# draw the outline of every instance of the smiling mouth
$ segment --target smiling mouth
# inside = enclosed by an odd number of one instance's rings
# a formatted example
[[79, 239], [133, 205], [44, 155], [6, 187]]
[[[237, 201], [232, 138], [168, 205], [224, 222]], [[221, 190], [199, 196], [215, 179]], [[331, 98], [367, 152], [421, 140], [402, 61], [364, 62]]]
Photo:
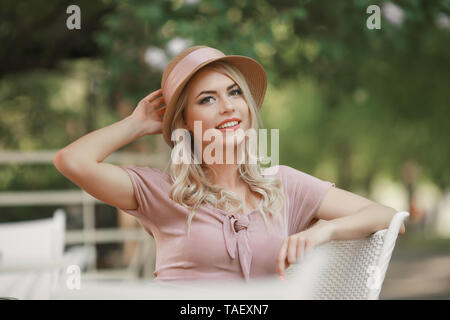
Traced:
[[230, 131], [238, 129], [240, 126], [241, 121], [238, 121], [238, 123], [236, 125], [227, 127], [221, 128], [216, 127], [217, 130], [224, 131]]

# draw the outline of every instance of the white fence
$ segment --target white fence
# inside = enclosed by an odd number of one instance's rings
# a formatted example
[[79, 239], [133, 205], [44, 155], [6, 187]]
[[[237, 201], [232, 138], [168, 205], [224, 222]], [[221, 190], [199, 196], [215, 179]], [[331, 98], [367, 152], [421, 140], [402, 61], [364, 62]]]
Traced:
[[[142, 227], [134, 228], [122, 228], [96, 229], [95, 220], [95, 204], [105, 204], [81, 189], [63, 190], [22, 191], [0, 192], [0, 207], [31, 206], [57, 206], [63, 209], [70, 205], [79, 205], [82, 210], [82, 229], [66, 231], [65, 245], [71, 245], [82, 244], [86, 246], [91, 246], [94, 254], [93, 262], [88, 267], [86, 275], [94, 277], [113, 277], [126, 278], [138, 276], [141, 269], [148, 258], [148, 252], [154, 252], [154, 245], [153, 240]], [[97, 269], [97, 254], [95, 245], [101, 243], [108, 243], [127, 242], [136, 240], [138, 244], [128, 267], [124, 269], [109, 269], [101, 271]], [[28, 152], [14, 151], [8, 152], [2, 151], [0, 155], [0, 165], [53, 164], [53, 158], [57, 151], [46, 151]], [[122, 165], [148, 165], [159, 168], [168, 163], [167, 157], [163, 153], [146, 155], [127, 152], [115, 152], [104, 161]]]

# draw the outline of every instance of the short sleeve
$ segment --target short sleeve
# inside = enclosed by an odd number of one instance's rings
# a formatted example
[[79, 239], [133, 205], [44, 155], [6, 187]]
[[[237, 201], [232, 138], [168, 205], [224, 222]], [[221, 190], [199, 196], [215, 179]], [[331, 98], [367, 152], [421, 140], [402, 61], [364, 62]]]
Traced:
[[300, 232], [308, 228], [316, 220], [315, 215], [323, 199], [330, 188], [335, 186], [335, 183], [323, 180], [303, 172], [287, 166], [282, 166], [284, 172], [285, 182], [290, 205], [289, 212], [289, 228], [288, 226], [289, 235]]
[[149, 218], [151, 214], [157, 206], [161, 192], [161, 187], [163, 183], [165, 174], [160, 169], [149, 167], [125, 166], [120, 166], [128, 175], [130, 177], [136, 199], [138, 205], [136, 209], [126, 209], [118, 208], [121, 210], [138, 218], [142, 218], [144, 217]]

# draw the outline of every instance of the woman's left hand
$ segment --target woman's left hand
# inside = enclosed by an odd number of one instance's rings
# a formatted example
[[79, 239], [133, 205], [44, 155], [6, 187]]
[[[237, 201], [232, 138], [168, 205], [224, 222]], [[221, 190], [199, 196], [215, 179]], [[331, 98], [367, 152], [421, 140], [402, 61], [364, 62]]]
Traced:
[[277, 272], [282, 280], [284, 279], [285, 270], [292, 264], [298, 263], [312, 248], [326, 243], [332, 240], [332, 226], [329, 221], [324, 220], [320, 220], [307, 230], [306, 230], [290, 236], [284, 239], [280, 250], [277, 262]]

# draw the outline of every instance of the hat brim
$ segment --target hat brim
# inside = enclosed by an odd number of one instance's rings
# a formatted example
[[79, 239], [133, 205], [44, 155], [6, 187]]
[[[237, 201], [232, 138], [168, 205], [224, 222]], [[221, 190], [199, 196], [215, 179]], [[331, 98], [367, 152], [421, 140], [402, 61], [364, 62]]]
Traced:
[[187, 76], [176, 89], [171, 99], [168, 103], [162, 120], [163, 132], [163, 136], [167, 144], [173, 148], [174, 144], [171, 140], [170, 126], [172, 122], [175, 112], [175, 106], [180, 94], [188, 81], [191, 79], [198, 70], [215, 61], [226, 61], [236, 66], [242, 73], [246, 79], [251, 93], [259, 110], [262, 106], [267, 88], [267, 75], [262, 65], [255, 60], [249, 57], [237, 55], [231, 55], [209, 60], [200, 64]]

